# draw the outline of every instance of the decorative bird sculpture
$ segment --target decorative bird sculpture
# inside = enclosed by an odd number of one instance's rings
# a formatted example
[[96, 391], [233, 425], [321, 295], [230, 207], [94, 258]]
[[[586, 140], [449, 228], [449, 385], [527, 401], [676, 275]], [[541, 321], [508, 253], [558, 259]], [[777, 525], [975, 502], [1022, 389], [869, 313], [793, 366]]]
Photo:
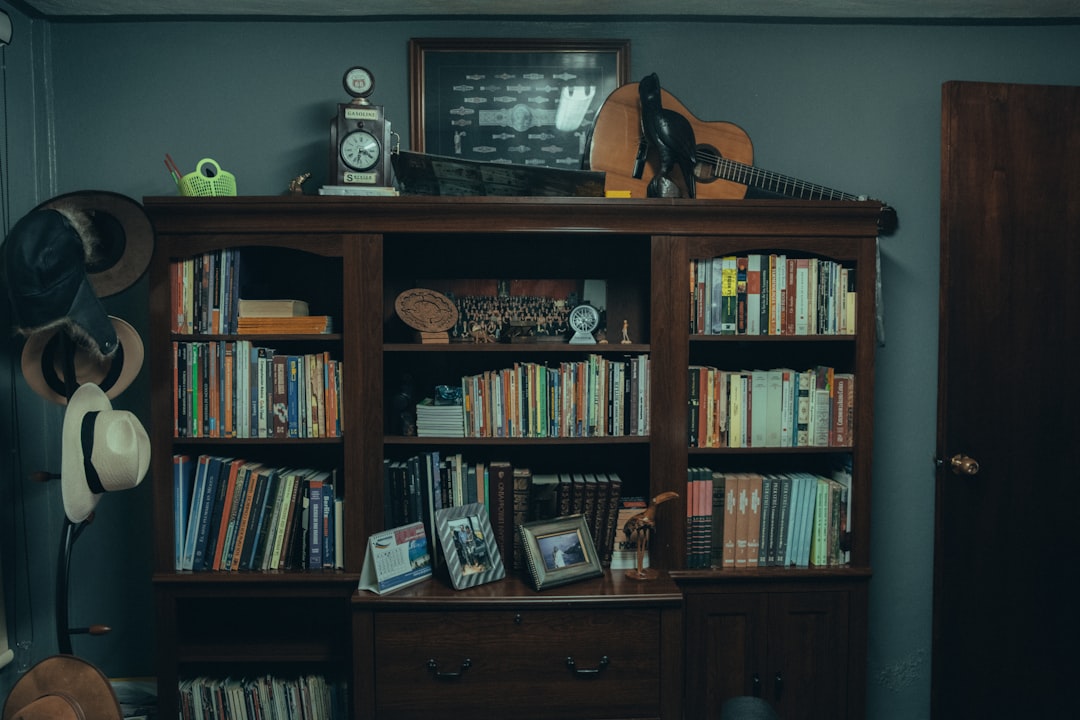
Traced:
[[643, 580], [656, 578], [657, 574], [655, 570], [643, 568], [643, 563], [650, 536], [655, 527], [655, 519], [658, 506], [667, 501], [679, 497], [678, 493], [671, 491], [666, 491], [652, 498], [649, 505], [645, 509], [629, 518], [623, 526], [623, 531], [629, 541], [634, 542], [636, 549], [636, 567], [626, 571], [626, 575], [634, 579]]
[[642, 132], [648, 143], [656, 148], [659, 156], [659, 169], [646, 190], [649, 197], [677, 197], [681, 194], [678, 187], [669, 175], [677, 165], [681, 171], [688, 197], [694, 198], [696, 194], [695, 188], [694, 167], [696, 163], [696, 142], [692, 125], [684, 116], [675, 111], [663, 107], [659, 79], [656, 73], [652, 73], [639, 82], [639, 97], [641, 113]]

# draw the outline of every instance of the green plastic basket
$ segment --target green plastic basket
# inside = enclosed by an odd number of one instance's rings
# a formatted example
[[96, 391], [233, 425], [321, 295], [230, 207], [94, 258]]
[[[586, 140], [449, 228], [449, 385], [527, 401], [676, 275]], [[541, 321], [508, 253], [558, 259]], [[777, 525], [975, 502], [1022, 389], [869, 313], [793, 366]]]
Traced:
[[181, 179], [179, 187], [182, 196], [202, 197], [219, 196], [236, 196], [236, 181], [234, 175], [221, 169], [219, 164], [211, 158], [204, 158], [198, 163], [195, 171], [184, 175]]

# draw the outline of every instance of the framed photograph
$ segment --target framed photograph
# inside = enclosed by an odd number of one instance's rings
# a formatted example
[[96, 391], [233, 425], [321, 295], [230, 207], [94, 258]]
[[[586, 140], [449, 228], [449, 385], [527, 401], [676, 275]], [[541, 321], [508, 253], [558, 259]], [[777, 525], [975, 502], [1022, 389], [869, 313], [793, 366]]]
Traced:
[[520, 530], [530, 579], [535, 590], [542, 590], [580, 580], [602, 575], [603, 569], [583, 514], [575, 514], [547, 520], [534, 521], [522, 524]]
[[436, 528], [453, 587], [458, 590], [497, 580], [505, 577], [505, 571], [489, 520], [488, 510], [482, 502], [462, 506], [442, 509], [436, 512], [435, 522]]
[[412, 39], [409, 43], [410, 101], [410, 148], [415, 152], [474, 160], [579, 170], [597, 112], [608, 95], [627, 81], [629, 70], [629, 40], [457, 39]]

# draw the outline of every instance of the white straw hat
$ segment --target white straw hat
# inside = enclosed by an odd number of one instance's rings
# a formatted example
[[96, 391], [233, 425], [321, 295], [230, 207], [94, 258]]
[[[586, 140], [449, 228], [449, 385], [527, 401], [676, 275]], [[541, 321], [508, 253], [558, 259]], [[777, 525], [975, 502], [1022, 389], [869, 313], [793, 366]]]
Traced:
[[95, 508], [102, 493], [133, 488], [140, 484], [148, 470], [150, 458], [150, 443], [146, 430], [132, 412], [112, 409], [109, 399], [97, 384], [89, 383], [79, 386], [69, 401], [64, 418], [62, 437], [62, 471], [61, 478], [63, 502], [66, 515], [73, 523], [85, 520]]

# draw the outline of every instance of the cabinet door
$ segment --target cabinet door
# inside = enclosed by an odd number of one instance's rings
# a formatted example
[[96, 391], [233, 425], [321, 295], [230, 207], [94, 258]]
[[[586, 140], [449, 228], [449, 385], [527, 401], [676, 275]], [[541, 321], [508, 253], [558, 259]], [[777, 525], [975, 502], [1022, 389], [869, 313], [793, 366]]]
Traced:
[[686, 688], [687, 717], [718, 718], [723, 701], [736, 696], [752, 695], [766, 698], [785, 720], [828, 718], [838, 720], [849, 717], [847, 698], [849, 593], [842, 591], [815, 592], [727, 593], [691, 593], [687, 595]]
[[836, 720], [849, 717], [847, 703], [849, 594], [843, 591], [776, 593], [768, 597], [768, 645], [767, 664], [762, 670], [766, 688], [764, 696], [772, 702], [781, 716], [787, 720], [830, 718]]
[[688, 594], [686, 602], [687, 630], [686, 653], [687, 718], [719, 718], [721, 704], [727, 698], [745, 695], [760, 695], [762, 691], [762, 668], [766, 666], [766, 604], [762, 595], [751, 593], [726, 594]]

